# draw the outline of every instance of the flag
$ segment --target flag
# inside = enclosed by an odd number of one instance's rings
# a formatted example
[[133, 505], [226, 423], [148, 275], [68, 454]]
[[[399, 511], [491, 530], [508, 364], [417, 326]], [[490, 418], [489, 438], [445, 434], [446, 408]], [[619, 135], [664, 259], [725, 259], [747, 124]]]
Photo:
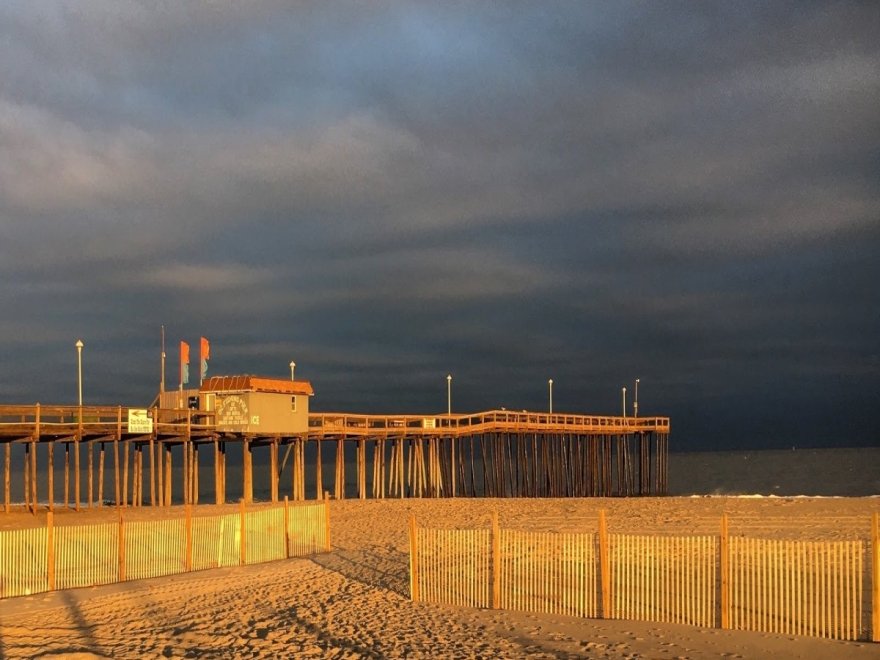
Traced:
[[210, 357], [210, 345], [208, 339], [201, 337], [200, 340], [200, 380], [202, 380], [206, 377], [208, 368], [207, 362]]
[[180, 381], [181, 385], [188, 384], [189, 382], [189, 371], [190, 351], [190, 347], [188, 343], [180, 340]]

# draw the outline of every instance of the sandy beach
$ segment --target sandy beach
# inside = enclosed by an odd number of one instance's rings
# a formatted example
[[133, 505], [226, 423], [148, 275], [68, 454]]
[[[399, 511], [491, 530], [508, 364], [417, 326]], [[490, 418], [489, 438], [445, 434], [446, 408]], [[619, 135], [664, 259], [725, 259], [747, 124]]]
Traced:
[[[467, 609], [410, 602], [406, 522], [413, 513], [421, 525], [439, 527], [487, 526], [495, 510], [503, 527], [528, 530], [594, 531], [599, 509], [606, 509], [611, 532], [670, 533], [717, 533], [722, 513], [729, 514], [731, 534], [778, 538], [825, 539], [868, 539], [871, 514], [880, 510], [880, 498], [691, 498], [504, 500], [404, 500], [331, 502], [332, 553], [238, 568], [221, 569], [99, 587], [42, 594], [0, 601], [0, 657], [132, 658], [155, 657], [330, 657], [479, 657], [700, 658], [705, 657], [880, 658], [880, 645], [633, 621], [608, 621], [508, 611]], [[58, 525], [116, 519], [113, 508], [55, 515]], [[40, 524], [40, 519], [22, 511], [0, 516], [0, 529]], [[128, 518], [168, 516], [167, 510], [127, 510]]]

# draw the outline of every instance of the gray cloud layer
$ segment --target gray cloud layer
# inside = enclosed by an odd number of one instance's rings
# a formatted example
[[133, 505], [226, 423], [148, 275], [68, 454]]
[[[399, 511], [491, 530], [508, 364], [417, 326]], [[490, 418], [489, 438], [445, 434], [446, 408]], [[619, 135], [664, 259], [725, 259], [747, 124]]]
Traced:
[[[544, 408], [551, 376], [556, 410], [618, 412], [621, 386], [641, 377], [641, 412], [673, 415], [679, 446], [877, 443], [872, 426], [879, 372], [880, 117], [880, 9], [868, 3], [675, 5], [650, 3], [429, 4], [157, 4], [5, 3], [0, 9], [0, 401], [61, 403], [75, 399], [75, 338], [85, 340], [86, 402], [132, 404], [151, 400], [158, 382], [158, 332], [164, 322], [170, 341], [212, 339], [212, 372], [285, 374], [291, 357], [317, 388], [313, 408], [393, 412], [445, 409], [445, 373], [453, 372], [458, 409]], [[176, 350], [169, 349], [168, 368], [176, 385]]]

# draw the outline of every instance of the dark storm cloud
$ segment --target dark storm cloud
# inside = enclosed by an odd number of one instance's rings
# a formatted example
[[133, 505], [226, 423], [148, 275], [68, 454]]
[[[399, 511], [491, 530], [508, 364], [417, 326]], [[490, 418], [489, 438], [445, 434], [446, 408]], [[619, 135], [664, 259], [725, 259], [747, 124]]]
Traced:
[[[641, 377], [642, 413], [672, 414], [680, 446], [877, 442], [867, 419], [878, 402], [878, 281], [880, 49], [875, 45], [880, 12], [868, 3], [674, 5], [653, 3], [427, 4], [153, 4], [7, 3], [0, 10], [0, 323], [3, 401], [69, 401], [75, 389], [75, 338], [85, 339], [87, 402], [133, 403], [151, 400], [158, 382], [158, 328], [165, 323], [170, 341], [212, 338], [212, 373], [254, 372], [284, 375], [291, 356], [318, 391], [313, 407], [378, 411], [443, 409], [446, 373], [454, 373], [454, 400], [460, 409], [544, 407], [547, 379], [553, 377], [556, 408], [616, 413], [622, 385]], [[169, 348], [168, 372], [176, 385], [176, 350]]]

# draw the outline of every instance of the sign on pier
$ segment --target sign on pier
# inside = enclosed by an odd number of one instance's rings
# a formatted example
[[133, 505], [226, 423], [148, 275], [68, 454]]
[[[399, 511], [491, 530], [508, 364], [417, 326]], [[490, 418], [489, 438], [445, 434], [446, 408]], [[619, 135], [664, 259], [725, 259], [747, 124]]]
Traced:
[[128, 433], [153, 433], [153, 420], [147, 409], [130, 409], [128, 411]]

